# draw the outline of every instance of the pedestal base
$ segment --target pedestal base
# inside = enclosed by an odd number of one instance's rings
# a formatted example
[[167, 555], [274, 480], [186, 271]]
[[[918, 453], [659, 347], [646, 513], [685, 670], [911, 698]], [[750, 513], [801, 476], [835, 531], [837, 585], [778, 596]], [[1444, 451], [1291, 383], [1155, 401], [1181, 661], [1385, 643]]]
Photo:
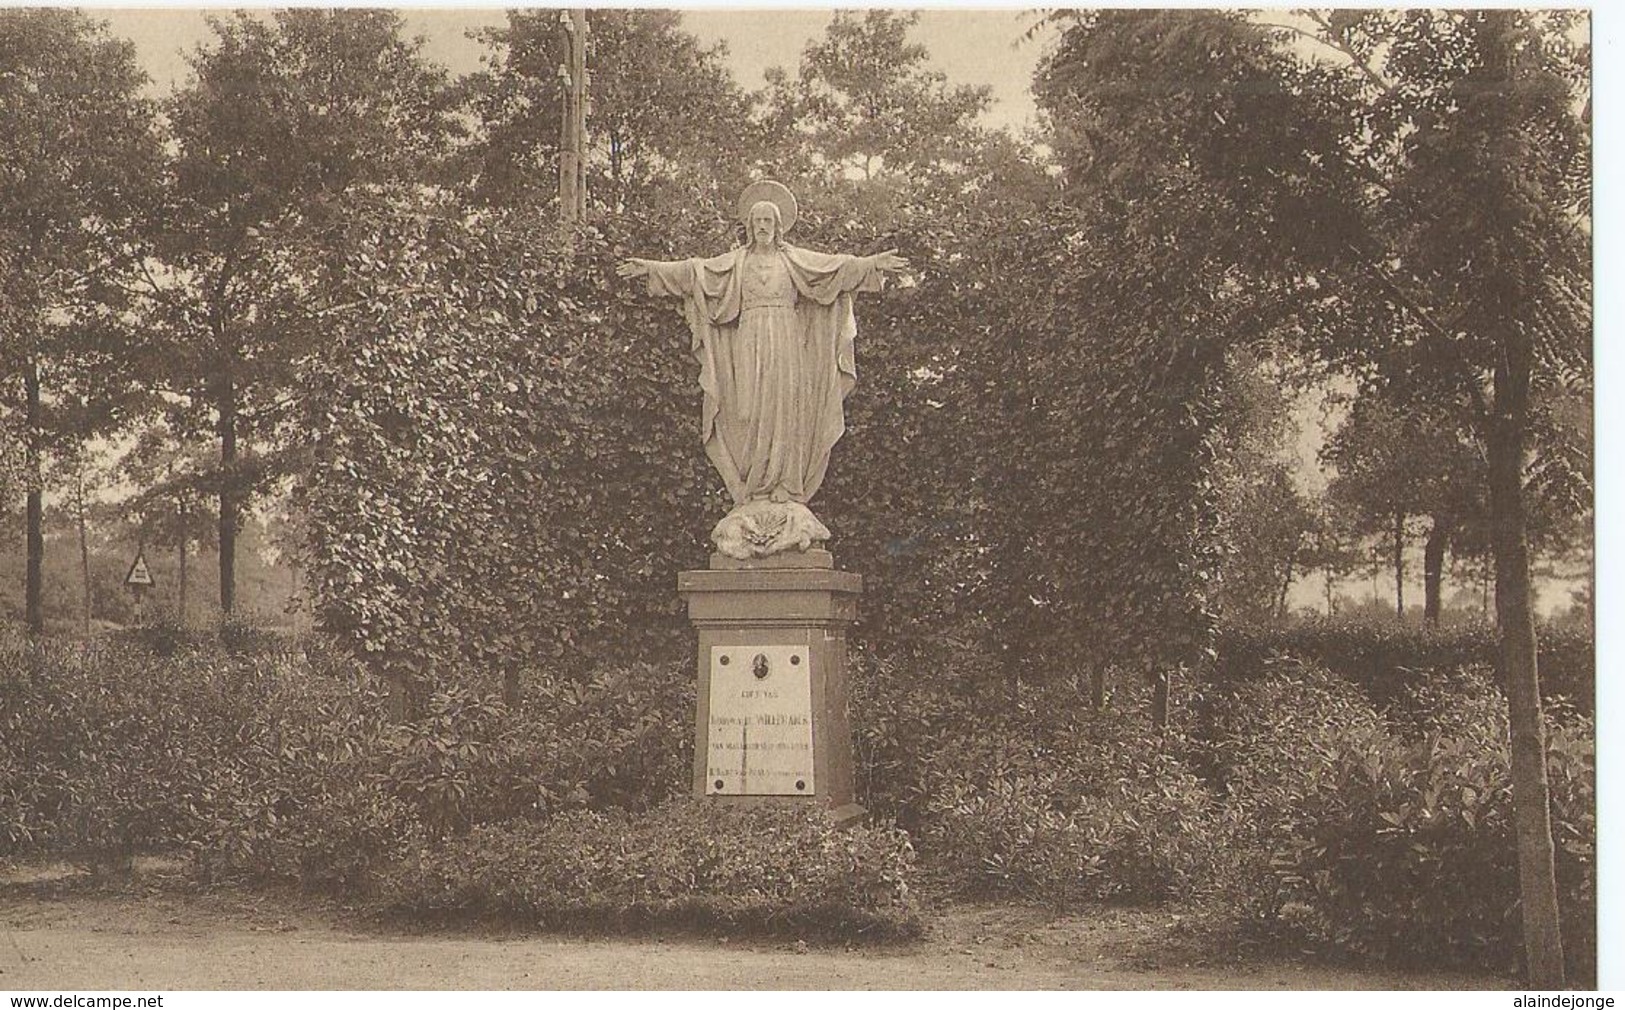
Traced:
[[853, 802], [852, 746], [848, 708], [846, 628], [855, 619], [862, 577], [834, 570], [827, 551], [811, 551], [748, 561], [713, 557], [711, 569], [680, 572], [677, 585], [698, 634], [697, 666], [698, 684], [692, 793], [728, 803], [818, 802], [837, 809]]

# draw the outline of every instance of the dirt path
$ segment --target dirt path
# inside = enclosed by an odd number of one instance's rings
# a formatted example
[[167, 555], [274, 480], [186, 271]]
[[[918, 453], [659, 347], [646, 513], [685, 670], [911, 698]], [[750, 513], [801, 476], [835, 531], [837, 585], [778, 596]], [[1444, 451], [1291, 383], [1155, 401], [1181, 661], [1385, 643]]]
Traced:
[[702, 938], [594, 939], [551, 935], [442, 930], [425, 934], [377, 928], [334, 906], [285, 897], [131, 889], [115, 894], [0, 884], [0, 990], [379, 989], [1200, 989], [1500, 989], [1511, 980], [1460, 972], [1421, 972], [1309, 964], [1265, 956], [1221, 963], [1205, 955], [1167, 912], [1107, 909], [1083, 917], [1007, 905], [960, 907], [932, 914], [926, 938], [904, 946], [852, 949], [796, 942], [749, 942]]

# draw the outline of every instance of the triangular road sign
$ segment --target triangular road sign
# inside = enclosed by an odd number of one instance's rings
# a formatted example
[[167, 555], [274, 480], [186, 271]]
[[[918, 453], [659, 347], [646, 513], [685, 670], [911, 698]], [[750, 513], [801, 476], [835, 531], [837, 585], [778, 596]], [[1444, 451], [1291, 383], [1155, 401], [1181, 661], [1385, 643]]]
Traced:
[[150, 587], [155, 583], [142, 553], [138, 551], [125, 580], [125, 584], [131, 586]]

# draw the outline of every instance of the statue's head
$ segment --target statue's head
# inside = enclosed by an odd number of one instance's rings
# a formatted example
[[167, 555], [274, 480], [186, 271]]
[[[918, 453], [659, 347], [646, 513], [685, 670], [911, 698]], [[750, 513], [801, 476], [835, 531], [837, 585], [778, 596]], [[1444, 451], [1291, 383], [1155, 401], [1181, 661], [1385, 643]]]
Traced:
[[750, 243], [762, 246], [778, 245], [782, 239], [783, 230], [781, 213], [777, 205], [770, 200], [759, 200], [751, 206], [746, 223], [748, 239]]
[[[745, 228], [747, 244], [762, 241], [758, 236], [759, 229], [772, 228], [771, 236], [764, 241], [770, 244], [782, 244], [786, 232], [792, 228], [798, 215], [797, 201], [792, 193], [783, 184], [770, 180], [760, 180], [748, 186], [740, 196], [737, 209], [738, 218]], [[770, 226], [767, 218], [769, 212], [772, 216]]]

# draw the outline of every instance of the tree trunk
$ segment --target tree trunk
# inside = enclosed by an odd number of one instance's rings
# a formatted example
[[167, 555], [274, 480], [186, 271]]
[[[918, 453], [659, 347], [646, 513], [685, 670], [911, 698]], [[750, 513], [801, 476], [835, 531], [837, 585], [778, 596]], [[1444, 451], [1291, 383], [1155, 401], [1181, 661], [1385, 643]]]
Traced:
[[177, 590], [177, 626], [183, 630], [187, 627], [187, 599], [188, 563], [187, 538], [183, 532], [179, 540], [177, 550], [178, 571]]
[[1277, 621], [1284, 621], [1286, 617], [1288, 597], [1294, 574], [1294, 561], [1299, 545], [1295, 543], [1292, 551], [1286, 559], [1284, 574], [1275, 607], [1275, 616]]
[[234, 608], [235, 585], [234, 581], [236, 536], [238, 524], [237, 464], [238, 458], [236, 431], [237, 393], [232, 374], [228, 370], [222, 375], [218, 407], [219, 417], [218, 428], [220, 440], [220, 475], [218, 537], [219, 557], [219, 598], [223, 616], [231, 614]]
[[1506, 352], [1495, 369], [1495, 401], [1488, 442], [1492, 544], [1495, 558], [1496, 612], [1501, 644], [1501, 661], [1508, 702], [1514, 817], [1517, 839], [1522, 922], [1529, 984], [1538, 989], [1563, 989], [1565, 974], [1555, 876], [1555, 860], [1539, 684], [1523, 479], [1531, 357], [1529, 346], [1513, 330], [1502, 337]]
[[1151, 675], [1153, 688], [1152, 709], [1152, 720], [1154, 727], [1161, 729], [1167, 726], [1170, 712], [1172, 671], [1164, 664], [1158, 664], [1153, 670]]
[[1326, 612], [1328, 617], [1334, 616], [1335, 573], [1329, 564], [1325, 570], [1325, 590]]
[[31, 361], [25, 367], [24, 378], [25, 390], [26, 458], [25, 463], [27, 487], [25, 513], [25, 622], [28, 634], [36, 638], [42, 636], [44, 631], [43, 596], [43, 569], [44, 551], [43, 528], [43, 444], [39, 368], [37, 362]]
[[1396, 615], [1402, 623], [1404, 618], [1404, 513], [1396, 511], [1394, 515], [1393, 537], [1394, 541], [1394, 561], [1396, 596]]
[[88, 546], [87, 495], [85, 485], [82, 463], [76, 475], [75, 491], [76, 519], [79, 541], [82, 584], [82, 625], [84, 634], [87, 638], [91, 635], [92, 615], [92, 589], [90, 559]]
[[1438, 626], [1442, 612], [1442, 587], [1448, 542], [1451, 526], [1443, 516], [1434, 516], [1425, 546], [1424, 557], [1424, 625], [1430, 628]]

